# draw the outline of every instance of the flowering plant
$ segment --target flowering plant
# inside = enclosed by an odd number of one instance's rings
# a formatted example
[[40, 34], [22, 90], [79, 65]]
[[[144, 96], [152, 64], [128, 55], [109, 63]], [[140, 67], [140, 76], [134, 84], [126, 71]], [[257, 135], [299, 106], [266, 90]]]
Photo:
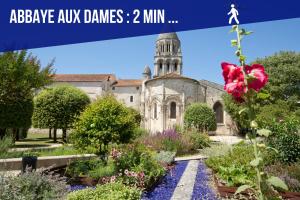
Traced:
[[241, 42], [242, 38], [252, 33], [243, 29], [239, 29], [239, 25], [233, 25], [231, 32], [236, 32], [237, 36], [237, 39], [231, 41], [232, 46], [237, 47], [237, 49], [235, 53], [239, 60], [241, 66], [225, 62], [221, 63], [225, 83], [224, 90], [231, 95], [238, 102], [245, 102], [246, 107], [239, 112], [240, 114], [244, 112], [248, 115], [249, 123], [248, 125], [250, 132], [246, 133], [253, 144], [254, 158], [250, 163], [251, 166], [255, 168], [257, 179], [255, 186], [249, 185], [242, 185], [237, 189], [236, 194], [248, 190], [253, 191], [257, 199], [262, 200], [266, 199], [267, 188], [270, 188], [275, 191], [275, 189], [279, 188], [284, 190], [288, 189], [285, 183], [277, 177], [272, 176], [270, 177], [262, 171], [263, 163], [262, 153], [260, 151], [261, 148], [269, 148], [262, 142], [257, 142], [257, 135], [264, 137], [268, 137], [271, 131], [266, 129], [258, 129], [258, 126], [255, 120], [256, 118], [254, 110], [254, 99], [256, 95], [266, 84], [268, 80], [268, 76], [265, 71], [264, 66], [259, 64], [247, 65], [245, 64], [246, 58], [242, 53]]

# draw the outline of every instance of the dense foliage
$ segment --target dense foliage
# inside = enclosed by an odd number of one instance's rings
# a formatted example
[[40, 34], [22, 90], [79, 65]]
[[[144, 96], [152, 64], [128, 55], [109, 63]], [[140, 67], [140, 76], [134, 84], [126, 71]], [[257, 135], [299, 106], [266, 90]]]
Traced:
[[18, 200], [22, 199], [31, 200], [47, 200], [51, 199], [56, 200], [64, 199], [66, 195], [67, 191], [67, 185], [63, 179], [55, 176], [50, 175], [46, 175], [41, 172], [27, 172], [17, 176], [0, 176], [0, 200]]
[[138, 189], [133, 187], [125, 186], [124, 184], [117, 182], [113, 182], [115, 183], [108, 183], [103, 185], [99, 185], [94, 189], [92, 188], [76, 191], [69, 194], [67, 199], [70, 200], [84, 200], [88, 199], [107, 200], [139, 200], [141, 196], [141, 190]]
[[[259, 93], [255, 97], [253, 106], [257, 116], [257, 121], [261, 127], [271, 122], [275, 119], [277, 121], [284, 119], [292, 115], [297, 117], [299, 119], [300, 108], [298, 102], [300, 98], [299, 82], [300, 78], [300, 54], [293, 52], [281, 52], [270, 56], [256, 60], [252, 63], [258, 63], [263, 65], [269, 76], [269, 81], [265, 88]], [[241, 103], [236, 103], [230, 95], [224, 95], [225, 110], [227, 111], [236, 123], [241, 132], [244, 130], [248, 122], [246, 114], [239, 114], [239, 111], [245, 107], [245, 104]]]
[[[251, 185], [255, 184], [256, 179], [255, 175], [255, 171], [249, 163], [252, 159], [253, 154], [251, 145], [240, 143], [241, 144], [234, 145], [231, 151], [229, 150], [225, 151], [225, 153], [216, 151], [216, 149], [213, 145], [208, 159], [205, 161], [208, 167], [209, 167], [213, 170], [220, 181], [221, 182], [228, 186], [239, 186], [245, 184]], [[264, 159], [264, 170], [266, 174], [276, 176], [285, 181], [290, 191], [300, 191], [300, 167], [299, 162], [287, 165], [278, 161], [277, 157], [278, 155], [275, 151], [271, 150], [264, 150], [262, 155]], [[222, 145], [220, 151], [225, 148]], [[219, 149], [217, 145], [217, 149]]]
[[121, 172], [123, 175], [120, 177], [123, 183], [127, 185], [131, 185], [136, 186], [143, 188], [149, 188], [154, 184], [165, 174], [165, 170], [161, 164], [155, 159], [155, 154], [143, 145], [139, 144], [133, 144], [121, 149], [119, 154], [116, 152], [114, 153], [114, 157], [117, 169], [117, 171]]
[[215, 114], [212, 109], [207, 106], [206, 104], [199, 103], [196, 103], [189, 105], [186, 110], [184, 116], [184, 122], [186, 127], [189, 128], [193, 128], [198, 129], [196, 130], [200, 132], [211, 131], [215, 131], [216, 129], [216, 119]]
[[27, 128], [31, 126], [31, 118], [33, 110], [33, 105], [32, 101], [34, 93], [34, 90], [38, 89], [50, 83], [51, 82], [52, 68], [53, 63], [51, 63], [44, 68], [42, 68], [40, 63], [38, 59], [32, 55], [28, 55], [26, 51], [18, 51], [14, 52], [9, 52], [0, 54], [0, 102], [0, 138], [3, 137], [7, 129]]
[[106, 163], [99, 159], [91, 159], [87, 160], [77, 160], [69, 164], [66, 169], [66, 173], [68, 176], [75, 177], [86, 176], [91, 177], [95, 179], [99, 179], [103, 177], [111, 176], [115, 174], [115, 168], [114, 164], [111, 160], [107, 163]]
[[194, 130], [188, 131], [183, 131], [182, 133], [178, 133], [175, 129], [170, 129], [151, 135], [144, 135], [137, 140], [150, 148], [156, 151], [167, 151], [176, 152], [177, 155], [182, 155], [196, 152], [197, 149], [201, 149], [210, 145], [210, 140], [207, 134], [205, 133], [200, 133]]
[[66, 141], [66, 133], [67, 129], [71, 128], [73, 123], [78, 116], [90, 102], [89, 97], [82, 91], [70, 85], [59, 85], [52, 88], [45, 89], [39, 94], [38, 94], [34, 100], [33, 126], [39, 128], [46, 128], [63, 129], [63, 140]]
[[278, 151], [277, 158], [281, 160], [283, 162], [290, 163], [297, 162], [300, 158], [300, 132], [299, 134], [300, 126], [300, 121], [294, 118], [288, 118], [285, 120], [283, 120], [279, 122], [274, 121], [267, 126], [265, 127], [272, 131], [271, 135], [267, 140], [268, 145], [274, 148]]
[[93, 150], [96, 154], [101, 154], [107, 151], [107, 145], [110, 143], [126, 143], [130, 141], [134, 136], [134, 132], [137, 126], [134, 116], [130, 110], [121, 103], [116, 100], [114, 96], [109, 95], [101, 98], [91, 104], [81, 115], [78, 122], [77, 122], [71, 135], [74, 144], [77, 148], [81, 149], [85, 149], [89, 148]]

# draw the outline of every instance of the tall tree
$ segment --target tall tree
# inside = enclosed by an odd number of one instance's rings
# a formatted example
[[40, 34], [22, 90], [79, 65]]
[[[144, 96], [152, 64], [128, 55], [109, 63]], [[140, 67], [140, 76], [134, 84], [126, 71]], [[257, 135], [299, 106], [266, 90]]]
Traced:
[[42, 69], [40, 61], [36, 57], [29, 54], [24, 50], [20, 51], [8, 52], [0, 54], [0, 124], [0, 139], [4, 137], [7, 129], [17, 130], [20, 128], [28, 128], [31, 124], [31, 118], [33, 111], [33, 101], [34, 91], [50, 83], [53, 72], [53, 62], [52, 62]]
[[38, 94], [34, 100], [33, 126], [39, 128], [47, 128], [54, 129], [54, 140], [56, 143], [56, 129], [62, 129], [63, 133], [63, 141], [66, 142], [66, 135], [67, 129], [71, 128], [74, 121], [84, 109], [90, 102], [89, 97], [81, 90], [70, 85], [59, 85], [54, 87], [43, 90], [40, 94]]

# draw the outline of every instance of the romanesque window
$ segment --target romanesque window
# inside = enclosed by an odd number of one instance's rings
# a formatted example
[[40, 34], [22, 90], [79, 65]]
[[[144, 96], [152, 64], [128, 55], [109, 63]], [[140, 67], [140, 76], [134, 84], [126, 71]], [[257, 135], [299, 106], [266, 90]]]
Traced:
[[133, 96], [130, 96], [130, 102], [133, 102]]
[[170, 107], [170, 118], [172, 119], [176, 119], [176, 103], [175, 102], [171, 102]]
[[170, 64], [168, 62], [167, 67], [167, 72], [170, 72]]
[[214, 113], [215, 111], [216, 118], [216, 122], [219, 123], [224, 123], [224, 113], [222, 104], [220, 102], [216, 102], [213, 107]]
[[158, 104], [154, 103], [153, 114], [153, 118], [156, 119], [157, 119], [157, 105]]
[[174, 71], [177, 71], [177, 63], [175, 63], [174, 67]]

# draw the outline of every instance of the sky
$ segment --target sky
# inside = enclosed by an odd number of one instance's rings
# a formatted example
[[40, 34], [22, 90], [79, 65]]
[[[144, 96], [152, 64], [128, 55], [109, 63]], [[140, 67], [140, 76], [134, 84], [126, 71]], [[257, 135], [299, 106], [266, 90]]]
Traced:
[[[120, 79], [141, 79], [145, 65], [149, 66], [153, 73], [155, 46], [155, 42], [158, 35], [136, 37], [93, 42], [42, 48], [28, 50], [40, 59], [43, 66], [55, 59], [54, 67], [57, 74], [90, 74], [113, 73]], [[181, 32], [177, 33], [181, 43], [183, 58], [183, 75], [199, 80], [204, 79], [218, 83], [223, 84], [220, 63], [225, 61], [238, 64], [238, 61], [234, 53], [236, 49], [231, 47], [230, 40], [237, 38], [234, 33], [229, 34], [230, 26]], [[244, 39], [242, 42], [243, 53], [246, 55], [248, 63], [253, 61], [257, 58], [262, 58], [273, 54], [280, 51], [295, 51], [300, 52], [300, 18], [292, 19], [241, 25], [241, 27], [254, 33]]]

